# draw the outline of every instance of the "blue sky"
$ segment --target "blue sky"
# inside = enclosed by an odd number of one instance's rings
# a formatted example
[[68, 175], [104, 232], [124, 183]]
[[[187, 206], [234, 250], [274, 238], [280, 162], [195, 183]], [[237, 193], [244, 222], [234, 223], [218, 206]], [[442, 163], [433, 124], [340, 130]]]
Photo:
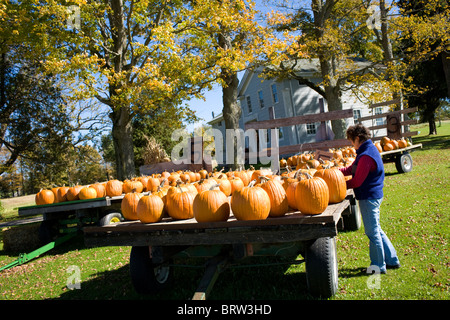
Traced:
[[[219, 85], [214, 85], [213, 89], [204, 93], [205, 100], [197, 99], [193, 99], [186, 102], [190, 109], [194, 110], [199, 118], [204, 119], [197, 123], [188, 125], [186, 130], [191, 133], [195, 128], [205, 124], [212, 119], [212, 111], [216, 115], [222, 112], [223, 105], [222, 100], [222, 87]], [[240, 81], [245, 73], [241, 72], [237, 74]]]

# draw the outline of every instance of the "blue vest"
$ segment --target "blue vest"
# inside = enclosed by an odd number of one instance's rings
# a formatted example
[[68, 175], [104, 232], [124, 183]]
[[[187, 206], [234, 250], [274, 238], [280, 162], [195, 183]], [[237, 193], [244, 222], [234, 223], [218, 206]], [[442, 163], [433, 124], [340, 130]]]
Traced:
[[360, 200], [375, 199], [379, 199], [383, 198], [383, 185], [385, 173], [384, 172], [384, 165], [382, 159], [378, 150], [370, 139], [362, 143], [356, 151], [357, 155], [352, 168], [352, 177], [355, 174], [357, 165], [362, 155], [366, 155], [370, 157], [375, 160], [377, 166], [376, 170], [370, 172], [360, 187], [354, 189], [356, 199]]

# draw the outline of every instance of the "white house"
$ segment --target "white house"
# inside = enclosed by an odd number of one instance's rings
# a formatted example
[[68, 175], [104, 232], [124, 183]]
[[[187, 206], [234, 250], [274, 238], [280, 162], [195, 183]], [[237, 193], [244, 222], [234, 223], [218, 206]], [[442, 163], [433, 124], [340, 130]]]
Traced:
[[[247, 70], [244, 75], [239, 85], [239, 91], [238, 98], [242, 111], [240, 126], [243, 130], [248, 122], [282, 118], [319, 113], [321, 104], [323, 104], [324, 113], [328, 111], [327, 102], [317, 92], [305, 85], [300, 84], [298, 80], [290, 79], [281, 81], [269, 80], [260, 77], [261, 70], [253, 72]], [[320, 122], [279, 128], [279, 147], [284, 146], [316, 142]], [[344, 109], [353, 109], [353, 118], [346, 119], [347, 125], [353, 125], [358, 118], [382, 113], [388, 111], [387, 107], [370, 108], [349, 91], [345, 91], [342, 98]], [[299, 65], [297, 72], [302, 76], [315, 83], [321, 83], [319, 64], [318, 59], [303, 59]], [[221, 113], [208, 122], [213, 128], [221, 130], [225, 138], [225, 123]], [[369, 127], [386, 123], [384, 118], [362, 122]], [[386, 129], [381, 129], [373, 132], [374, 136], [386, 135]], [[270, 147], [270, 134], [267, 138]]]

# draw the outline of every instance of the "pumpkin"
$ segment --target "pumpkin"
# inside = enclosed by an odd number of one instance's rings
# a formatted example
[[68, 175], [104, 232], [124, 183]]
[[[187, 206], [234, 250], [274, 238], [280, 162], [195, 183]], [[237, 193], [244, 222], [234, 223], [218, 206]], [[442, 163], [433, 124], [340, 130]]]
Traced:
[[240, 178], [233, 176], [229, 178], [230, 186], [231, 184], [231, 194], [235, 191], [241, 190], [244, 186], [244, 185], [243, 181]]
[[152, 193], [157, 191], [161, 184], [164, 185], [165, 183], [165, 181], [161, 181], [161, 180], [155, 177], [151, 177], [147, 179], [147, 191], [152, 192]]
[[52, 204], [55, 200], [55, 197], [53, 191], [46, 189], [41, 189], [35, 196], [35, 201], [36, 205]]
[[141, 197], [138, 202], [136, 210], [137, 218], [143, 223], [152, 223], [160, 221], [162, 219], [164, 211], [164, 201], [159, 195], [155, 194], [146, 195]]
[[230, 205], [227, 196], [219, 189], [217, 189], [218, 185], [214, 183], [209, 190], [205, 190], [197, 194], [194, 199], [193, 204], [193, 211], [194, 217], [197, 222], [206, 222], [227, 221], [230, 215]]
[[67, 195], [67, 200], [70, 201], [74, 201], [79, 199], [79, 194], [80, 190], [84, 187], [77, 185], [76, 185], [69, 188], [66, 195]]
[[96, 190], [97, 196], [97, 197], [101, 198], [106, 196], [106, 189], [104, 185], [105, 184], [99, 183], [95, 183], [89, 186], [93, 188]]
[[202, 169], [198, 172], [199, 174], [201, 179], [206, 179], [208, 176], [208, 171], [204, 169]]
[[235, 171], [234, 173], [235, 177], [240, 178], [242, 181], [244, 185], [244, 186], [248, 186], [251, 180], [250, 181], [251, 175], [249, 178], [249, 173], [248, 175], [247, 171]]
[[389, 151], [394, 150], [394, 147], [391, 143], [387, 143], [383, 145], [383, 151]]
[[380, 142], [376, 142], [375, 145], [378, 151], [381, 153], [383, 150], [381, 145]]
[[282, 216], [289, 210], [288, 200], [287, 199], [286, 192], [282, 185], [278, 180], [265, 178], [265, 181], [261, 184], [261, 188], [266, 191], [269, 197], [270, 201], [270, 209], [269, 216], [273, 217], [277, 217]]
[[137, 220], [139, 219], [137, 215], [137, 206], [140, 199], [142, 198], [143, 194], [141, 193], [134, 192], [130, 192], [125, 194], [121, 202], [121, 209], [123, 217], [127, 220]]
[[218, 184], [219, 188], [227, 197], [231, 195], [231, 184], [230, 182], [225, 174], [222, 174], [217, 177], [213, 178]]
[[265, 176], [272, 175], [272, 171], [269, 169], [257, 169], [259, 170], [254, 170], [252, 174], [250, 179], [251, 181], [256, 180], [258, 184], [259, 182], [260, 184], [260, 178], [261, 176]]
[[287, 160], [283, 158], [281, 160], [280, 158], [279, 164], [281, 168], [283, 168], [287, 166]]
[[213, 183], [214, 185], [214, 180], [209, 178], [205, 179], [202, 179], [194, 184], [194, 185], [196, 188], [198, 193], [203, 192], [201, 191], [208, 190], [211, 186]]
[[337, 203], [341, 202], [345, 199], [347, 191], [346, 182], [345, 178], [343, 174], [339, 169], [335, 168], [327, 168], [323, 169], [317, 170], [313, 177], [319, 177], [323, 179], [327, 184], [329, 192], [329, 203]]
[[106, 195], [110, 197], [118, 196], [122, 195], [123, 191], [122, 183], [120, 180], [114, 179], [113, 180], [109, 180], [106, 184]]
[[314, 177], [306, 173], [306, 178], [299, 181], [296, 187], [295, 192], [297, 208], [299, 210], [304, 214], [321, 214], [327, 208], [329, 201], [329, 192], [328, 187], [326, 183], [322, 178], [318, 177]]
[[260, 187], [254, 185], [257, 180], [253, 180], [249, 185], [245, 187], [238, 191], [234, 192], [231, 198], [231, 208], [233, 213], [237, 220], [258, 220], [265, 219], [269, 216], [270, 208], [270, 199], [266, 191]]
[[285, 179], [283, 188], [284, 187], [286, 191], [286, 195], [288, 202], [289, 207], [293, 209], [297, 210], [295, 191], [298, 181], [302, 179], [301, 173], [302, 172], [298, 170], [293, 177], [289, 177]]
[[57, 191], [57, 202], [62, 202], [67, 201], [67, 193], [69, 189], [69, 187], [63, 186], [61, 187], [59, 187]]
[[390, 141], [390, 140], [391, 139], [386, 136], [381, 138], [380, 143], [382, 147]]
[[195, 195], [193, 192], [185, 191], [179, 186], [169, 188], [167, 193], [166, 198], [167, 211], [170, 217], [174, 219], [189, 219], [194, 217], [193, 212], [193, 202]]
[[403, 138], [399, 140], [398, 141], [398, 147], [401, 148], [406, 148], [408, 146], [407, 141]]
[[126, 180], [123, 184], [123, 191], [124, 193], [128, 193], [133, 192], [134, 189], [137, 193], [141, 193], [143, 191], [144, 187], [142, 183], [138, 180]]
[[85, 186], [87, 187], [83, 187], [79, 192], [79, 199], [84, 200], [89, 199], [93, 199], [97, 198], [97, 190], [89, 186]]

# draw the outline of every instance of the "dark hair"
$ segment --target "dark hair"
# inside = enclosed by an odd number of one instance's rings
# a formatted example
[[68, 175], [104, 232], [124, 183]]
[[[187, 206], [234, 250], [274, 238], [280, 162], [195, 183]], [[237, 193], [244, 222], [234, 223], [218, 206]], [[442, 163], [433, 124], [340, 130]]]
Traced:
[[371, 134], [369, 130], [364, 126], [361, 124], [357, 124], [352, 126], [351, 126], [347, 129], [346, 133], [347, 139], [354, 141], [358, 136], [361, 143], [371, 138]]

